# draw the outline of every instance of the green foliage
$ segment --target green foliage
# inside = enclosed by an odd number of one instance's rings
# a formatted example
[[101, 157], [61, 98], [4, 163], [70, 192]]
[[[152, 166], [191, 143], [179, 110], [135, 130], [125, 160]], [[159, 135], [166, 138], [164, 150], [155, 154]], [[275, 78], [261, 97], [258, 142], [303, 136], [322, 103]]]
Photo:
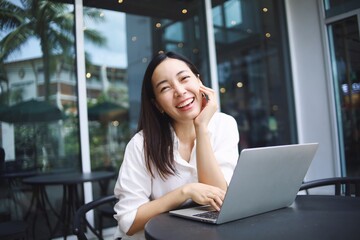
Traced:
[[[10, 1], [0, 0], [0, 28], [5, 35], [0, 41], [0, 63], [3, 63], [10, 56], [21, 49], [31, 38], [35, 38], [39, 39], [43, 56], [45, 87], [45, 99], [49, 100], [50, 90], [50, 77], [54, 72], [57, 64], [57, 60], [59, 56], [66, 61], [75, 58], [74, 20], [74, 16], [72, 6], [58, 2], [46, 0], [24, 0], [20, 1], [20, 6]], [[106, 39], [97, 31], [93, 29], [84, 29], [84, 36], [88, 41], [100, 46], [106, 44]], [[100, 10], [92, 9], [84, 12], [85, 16], [95, 21], [101, 21], [105, 20], [100, 15]]]

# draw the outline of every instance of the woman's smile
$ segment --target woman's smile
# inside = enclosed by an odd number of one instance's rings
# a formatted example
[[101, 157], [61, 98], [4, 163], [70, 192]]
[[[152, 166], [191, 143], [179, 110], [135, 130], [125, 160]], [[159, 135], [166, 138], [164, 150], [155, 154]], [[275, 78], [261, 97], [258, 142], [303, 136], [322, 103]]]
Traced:
[[176, 108], [186, 110], [189, 108], [194, 101], [196, 99], [193, 97], [191, 98], [189, 98], [181, 102], [181, 103], [176, 106]]

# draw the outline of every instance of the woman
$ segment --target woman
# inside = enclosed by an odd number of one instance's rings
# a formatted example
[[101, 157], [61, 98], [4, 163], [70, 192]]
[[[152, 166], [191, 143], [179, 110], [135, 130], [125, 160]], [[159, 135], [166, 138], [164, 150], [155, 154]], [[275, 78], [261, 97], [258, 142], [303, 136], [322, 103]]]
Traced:
[[214, 90], [204, 86], [201, 81], [199, 71], [189, 60], [175, 53], [169, 52], [156, 55], [147, 67], [143, 80], [141, 100], [141, 110], [138, 131], [128, 144], [126, 148], [124, 158], [114, 192], [120, 201], [115, 205], [115, 217], [118, 222], [118, 230], [115, 236], [125, 239], [144, 239], [143, 229], [146, 222], [155, 215], [177, 208], [189, 200], [204, 205], [209, 204], [219, 211], [238, 158], [238, 144], [239, 138], [236, 120], [227, 114], [217, 112], [218, 107]]

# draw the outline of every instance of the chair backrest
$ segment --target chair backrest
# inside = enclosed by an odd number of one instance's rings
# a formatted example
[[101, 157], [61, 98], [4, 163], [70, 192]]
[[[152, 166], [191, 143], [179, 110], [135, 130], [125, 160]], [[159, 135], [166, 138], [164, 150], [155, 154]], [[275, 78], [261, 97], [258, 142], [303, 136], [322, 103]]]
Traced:
[[[314, 188], [326, 186], [334, 186], [335, 188], [335, 195], [339, 196], [343, 195], [347, 196], [351, 196], [360, 197], [360, 177], [333, 177], [335, 178], [330, 178], [315, 180], [303, 183], [301, 187], [300, 186], [300, 191], [303, 190], [308, 190]], [[344, 192], [341, 192], [343, 188]]]
[[0, 174], [2, 174], [4, 172], [5, 168], [5, 151], [3, 147], [0, 147]]
[[87, 203], [80, 207], [76, 212], [74, 217], [73, 228], [73, 232], [77, 237], [80, 240], [86, 240], [87, 238], [85, 234], [85, 230], [84, 225], [85, 223], [93, 233], [101, 240], [102, 236], [100, 236], [98, 232], [97, 233], [94, 227], [93, 227], [87, 222], [85, 217], [86, 213], [104, 204], [113, 202], [117, 200], [117, 199], [114, 195], [110, 195], [108, 196], [102, 197], [100, 198]]

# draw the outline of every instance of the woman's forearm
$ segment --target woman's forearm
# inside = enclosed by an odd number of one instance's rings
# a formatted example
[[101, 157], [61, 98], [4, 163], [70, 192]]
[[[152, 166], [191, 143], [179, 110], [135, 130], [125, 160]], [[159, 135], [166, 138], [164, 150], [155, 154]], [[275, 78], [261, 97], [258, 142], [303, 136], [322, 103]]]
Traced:
[[210, 138], [208, 134], [207, 128], [198, 126], [196, 129], [196, 135], [197, 143], [196, 148], [197, 160], [198, 180], [202, 183], [207, 184], [218, 187], [226, 191], [227, 187], [226, 181], [217, 162], [211, 145]]
[[139, 231], [144, 229], [145, 224], [153, 217], [157, 215], [168, 211], [177, 208], [190, 197], [184, 192], [183, 188], [178, 188], [166, 194], [160, 198], [149, 202], [142, 205], [138, 208], [136, 216], [134, 221], [132, 225], [126, 235], [132, 235]]
[[190, 199], [195, 202], [201, 205], [211, 205], [217, 210], [219, 210], [225, 195], [225, 191], [220, 188], [206, 184], [200, 183], [190, 183], [182, 186], [166, 194], [160, 198], [151, 201], [142, 205], [138, 208], [136, 216], [134, 221], [127, 233], [128, 235], [132, 235], [141, 230], [144, 229], [145, 224], [153, 217], [157, 215], [171, 210], [177, 208], [187, 200]]

